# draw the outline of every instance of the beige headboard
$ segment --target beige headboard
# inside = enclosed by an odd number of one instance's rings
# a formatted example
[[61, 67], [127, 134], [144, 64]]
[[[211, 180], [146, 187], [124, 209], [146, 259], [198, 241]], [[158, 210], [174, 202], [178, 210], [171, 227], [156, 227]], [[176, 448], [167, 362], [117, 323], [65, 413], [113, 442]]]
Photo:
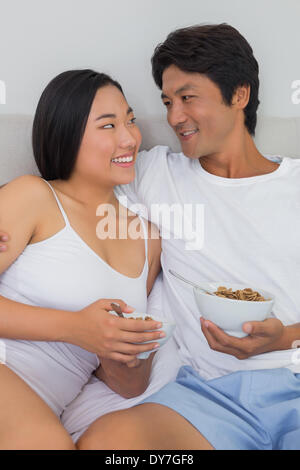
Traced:
[[[22, 174], [39, 174], [32, 155], [31, 140], [32, 116], [24, 115], [12, 115], [0, 114], [0, 186]], [[263, 117], [259, 116], [256, 133], [255, 141], [260, 151], [266, 155], [282, 155], [296, 158], [300, 158], [300, 118], [285, 118]], [[147, 149], [159, 144], [164, 145], [168, 145], [175, 151], [180, 151], [179, 143], [174, 133], [165, 120], [161, 117], [154, 116], [146, 119], [138, 119], [137, 124], [139, 124], [143, 136], [142, 149]]]

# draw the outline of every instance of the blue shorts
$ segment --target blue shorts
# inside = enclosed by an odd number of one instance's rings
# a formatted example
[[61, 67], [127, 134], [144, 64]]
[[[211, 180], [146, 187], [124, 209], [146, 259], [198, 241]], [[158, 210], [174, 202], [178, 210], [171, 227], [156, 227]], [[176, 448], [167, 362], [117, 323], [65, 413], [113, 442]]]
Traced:
[[295, 374], [286, 368], [234, 372], [228, 375], [207, 381], [201, 378], [198, 373], [189, 366], [183, 366], [179, 371], [175, 382], [169, 383], [160, 390], [140, 403], [156, 403], [167, 406], [180, 414], [194, 426], [211, 444], [216, 450], [300, 450], [300, 374]]

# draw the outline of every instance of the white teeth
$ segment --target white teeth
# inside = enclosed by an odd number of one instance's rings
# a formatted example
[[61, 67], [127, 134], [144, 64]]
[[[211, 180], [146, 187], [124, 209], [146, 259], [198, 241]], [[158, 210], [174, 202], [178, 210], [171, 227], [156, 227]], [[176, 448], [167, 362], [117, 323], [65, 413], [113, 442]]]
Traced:
[[194, 131], [189, 131], [182, 133], [183, 136], [187, 136], [193, 134], [197, 132], [197, 130], [192, 130]]
[[129, 157], [123, 157], [115, 159], [112, 159], [112, 162], [122, 163], [129, 162], [133, 161], [133, 156]]

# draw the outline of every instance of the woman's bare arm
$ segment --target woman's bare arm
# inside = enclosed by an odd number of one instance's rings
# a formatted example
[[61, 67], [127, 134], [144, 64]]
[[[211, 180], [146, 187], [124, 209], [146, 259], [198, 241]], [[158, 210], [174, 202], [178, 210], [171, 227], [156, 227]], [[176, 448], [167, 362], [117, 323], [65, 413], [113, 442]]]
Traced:
[[[43, 199], [47, 197], [44, 184], [38, 176], [24, 175], [12, 181], [0, 189], [0, 222], [7, 232], [15, 234], [10, 242], [9, 250], [1, 253], [0, 260], [0, 275], [15, 261], [25, 248], [33, 235], [41, 215], [41, 211], [44, 206]], [[62, 340], [62, 335], [68, 331], [71, 312], [37, 307], [13, 301], [0, 295], [0, 337], [46, 341]]]

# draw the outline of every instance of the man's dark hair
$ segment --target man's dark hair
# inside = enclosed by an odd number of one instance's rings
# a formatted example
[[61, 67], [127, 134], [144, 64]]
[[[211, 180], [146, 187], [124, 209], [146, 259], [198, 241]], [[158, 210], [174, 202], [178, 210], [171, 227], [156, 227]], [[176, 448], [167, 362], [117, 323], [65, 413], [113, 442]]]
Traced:
[[259, 68], [251, 47], [244, 37], [234, 28], [226, 23], [208, 25], [197, 25], [179, 29], [170, 33], [165, 41], [157, 46], [152, 57], [152, 71], [155, 82], [160, 89], [162, 89], [162, 76], [165, 69], [171, 65], [175, 65], [184, 72], [195, 72], [206, 75], [210, 79], [219, 87], [225, 104], [231, 105], [233, 95], [239, 85], [250, 85], [250, 99], [244, 110], [245, 118], [245, 124], [250, 134], [254, 136], [257, 118], [256, 114], [259, 103], [258, 95], [259, 83], [258, 73]]
[[32, 141], [34, 157], [42, 177], [47, 180], [59, 179], [67, 180], [72, 173], [85, 129], [91, 106], [96, 93], [99, 88], [109, 85], [115, 86], [124, 94], [120, 84], [104, 73], [98, 73], [92, 70], [86, 69], [84, 70], [73, 70], [64, 72], [55, 77], [47, 86], [43, 92], [39, 101], [34, 118], [32, 134]]

